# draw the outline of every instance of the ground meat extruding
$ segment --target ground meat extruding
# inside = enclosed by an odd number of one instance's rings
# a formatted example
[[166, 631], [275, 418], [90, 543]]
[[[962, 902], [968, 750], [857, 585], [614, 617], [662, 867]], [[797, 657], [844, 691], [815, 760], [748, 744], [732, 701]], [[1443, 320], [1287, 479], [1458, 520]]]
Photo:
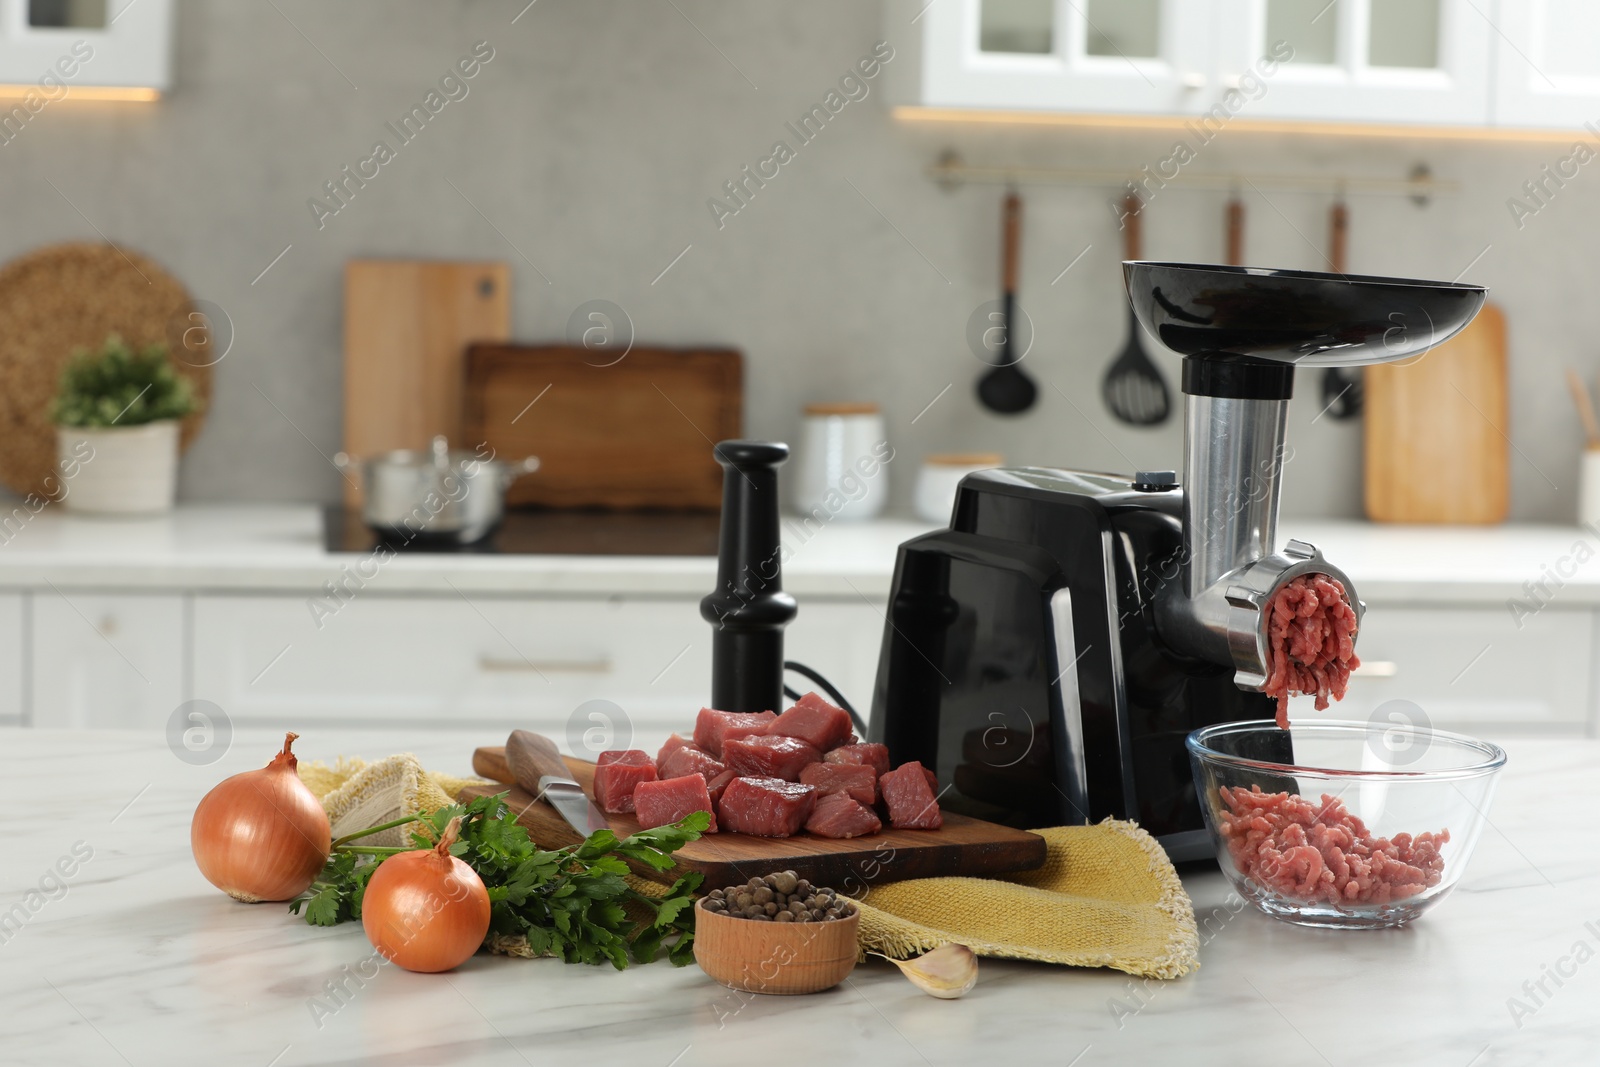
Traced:
[[1361, 664], [1353, 649], [1358, 622], [1341, 582], [1325, 575], [1311, 574], [1297, 577], [1280, 587], [1268, 607], [1269, 673], [1262, 692], [1278, 700], [1277, 721], [1280, 727], [1288, 727], [1288, 699], [1293, 694], [1315, 694], [1317, 711], [1344, 697], [1351, 671]]
[[1338, 905], [1383, 904], [1410, 898], [1440, 883], [1444, 862], [1439, 849], [1450, 840], [1448, 829], [1411, 835], [1403, 832], [1390, 839], [1373, 836], [1360, 819], [1350, 814], [1341, 801], [1325, 794], [1317, 806], [1304, 797], [1286, 792], [1265, 794], [1257, 786], [1241, 787], [1219, 789], [1228, 810], [1219, 815], [1219, 829], [1237, 869], [1249, 880], [1285, 898]]

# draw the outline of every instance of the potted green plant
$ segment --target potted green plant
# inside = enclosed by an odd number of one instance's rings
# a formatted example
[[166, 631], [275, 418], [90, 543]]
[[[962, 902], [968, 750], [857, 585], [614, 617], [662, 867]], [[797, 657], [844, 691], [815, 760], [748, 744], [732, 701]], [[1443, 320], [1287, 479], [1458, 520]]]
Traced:
[[60, 388], [51, 408], [57, 427], [59, 457], [72, 457], [78, 473], [65, 488], [65, 502], [76, 511], [109, 514], [148, 514], [171, 510], [175, 494], [180, 420], [201, 407], [189, 381], [174, 371], [166, 346], [158, 343], [137, 350], [112, 333], [98, 351], [78, 350], [63, 371]]

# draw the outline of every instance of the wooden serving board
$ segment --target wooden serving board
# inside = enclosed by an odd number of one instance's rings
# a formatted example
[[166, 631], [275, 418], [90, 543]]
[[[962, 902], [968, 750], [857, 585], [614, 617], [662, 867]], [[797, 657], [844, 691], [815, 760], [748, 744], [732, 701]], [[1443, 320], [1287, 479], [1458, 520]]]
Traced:
[[[885, 830], [872, 836], [846, 840], [832, 840], [804, 834], [783, 840], [730, 833], [708, 834], [677, 851], [678, 868], [664, 873], [639, 868], [639, 873], [658, 881], [669, 881], [690, 870], [705, 874], [705, 889], [723, 887], [780, 870], [794, 870], [797, 875], [846, 893], [865, 884], [926, 877], [986, 875], [1037, 868], [1046, 860], [1046, 842], [1038, 835], [945, 811], [943, 828], [936, 831]], [[578, 842], [582, 837], [549, 804], [538, 801], [515, 785], [467, 786], [458, 797], [466, 800], [511, 789], [508, 804], [536, 843], [555, 849]], [[512, 778], [502, 747], [477, 748], [472, 761], [476, 774], [507, 784]], [[595, 764], [569, 756], [565, 758], [573, 776], [591, 797]], [[640, 829], [632, 814], [609, 815], [610, 827], [623, 837]]]
[[1367, 516], [1374, 521], [1400, 523], [1499, 523], [1509, 511], [1509, 428], [1505, 318], [1498, 307], [1486, 303], [1472, 324], [1413, 363], [1368, 366], [1365, 371], [1365, 496]]
[[539, 456], [538, 475], [520, 480], [507, 493], [508, 504], [566, 508], [719, 510], [724, 473], [712, 453], [713, 443], [742, 436], [742, 356], [734, 350], [670, 350], [635, 346], [622, 355], [565, 345], [535, 346], [478, 344], [468, 350], [465, 428], [471, 442], [486, 442], [505, 457]]

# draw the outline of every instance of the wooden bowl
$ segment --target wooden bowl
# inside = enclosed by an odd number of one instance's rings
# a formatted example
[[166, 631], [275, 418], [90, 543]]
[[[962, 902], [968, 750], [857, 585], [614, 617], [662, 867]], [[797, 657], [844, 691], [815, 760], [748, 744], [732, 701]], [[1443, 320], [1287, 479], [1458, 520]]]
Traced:
[[711, 977], [730, 988], [747, 992], [783, 995], [814, 993], [834, 987], [850, 974], [856, 963], [860, 910], [846, 918], [816, 923], [778, 923], [755, 921], [706, 911], [703, 898], [696, 905], [694, 953], [697, 964]]

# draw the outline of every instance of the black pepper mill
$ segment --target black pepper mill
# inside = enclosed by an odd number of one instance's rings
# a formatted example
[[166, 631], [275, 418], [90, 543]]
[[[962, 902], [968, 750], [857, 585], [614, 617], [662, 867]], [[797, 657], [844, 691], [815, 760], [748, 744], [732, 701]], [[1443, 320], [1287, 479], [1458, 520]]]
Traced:
[[711, 705], [718, 710], [748, 713], [781, 710], [783, 698], [783, 628], [798, 612], [794, 597], [782, 592], [777, 467], [786, 461], [790, 451], [785, 443], [729, 439], [714, 446], [714, 455], [725, 470], [719, 541], [717, 590], [701, 601], [701, 615], [713, 625]]

